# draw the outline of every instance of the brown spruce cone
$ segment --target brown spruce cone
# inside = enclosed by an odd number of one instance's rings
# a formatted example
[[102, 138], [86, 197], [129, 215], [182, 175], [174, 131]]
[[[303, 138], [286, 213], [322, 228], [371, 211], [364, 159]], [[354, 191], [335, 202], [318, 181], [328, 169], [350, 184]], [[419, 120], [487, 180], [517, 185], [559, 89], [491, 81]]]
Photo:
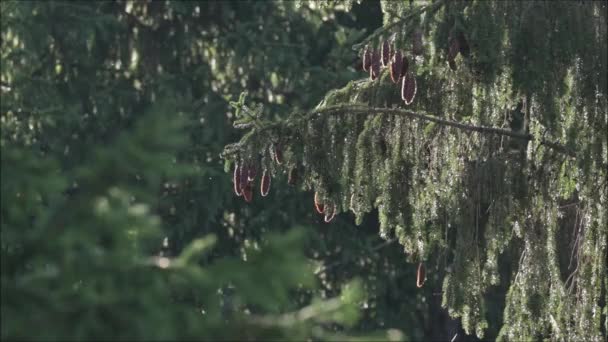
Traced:
[[362, 60], [362, 66], [364, 71], [368, 72], [371, 65], [372, 56], [372, 52], [370, 50], [368, 46], [366, 46], [363, 53]]
[[401, 96], [407, 106], [412, 103], [416, 94], [416, 80], [412, 73], [408, 72], [405, 77], [402, 78], [402, 83]]
[[372, 53], [372, 57], [370, 69], [370, 76], [371, 80], [374, 80], [379, 76], [380, 72], [380, 55], [378, 51], [374, 50]]
[[247, 176], [248, 181], [250, 182], [254, 180], [257, 174], [257, 170], [255, 166], [251, 165], [248, 169]]
[[448, 63], [451, 70], [456, 71], [457, 69], [457, 65], [455, 61], [456, 60], [450, 59], [452, 60], [448, 60]]
[[425, 268], [424, 263], [420, 262], [418, 267], [417, 274], [417, 279], [416, 284], [418, 288], [420, 288], [424, 285], [426, 278], [426, 272]]
[[460, 51], [460, 43], [459, 39], [452, 38], [450, 41], [449, 49], [447, 58], [450, 59], [455, 59], [457, 55]]
[[253, 186], [252, 182], [248, 182], [243, 188], [242, 192], [243, 194], [243, 196], [246, 202], [250, 203], [252, 201], [253, 193]]
[[381, 63], [383, 67], [385, 67], [389, 65], [391, 57], [391, 48], [390, 44], [388, 40], [384, 40], [382, 44], [381, 53]]
[[333, 206], [333, 211], [332, 209], [330, 213], [329, 211], [325, 213], [324, 220], [327, 224], [328, 223], [332, 221], [336, 214], [337, 209], [335, 203]]
[[242, 194], [242, 189], [240, 180], [241, 168], [242, 166], [237, 162], [236, 164], [235, 162], [235, 167], [234, 171], [233, 178], [234, 191], [237, 196], [241, 196]]
[[455, 61], [455, 59], [460, 51], [460, 43], [459, 39], [451, 38], [450, 41], [447, 58], [448, 62], [449, 65], [452, 70], [456, 70], [457, 68]]
[[470, 47], [468, 42], [465, 37], [463, 32], [460, 32], [458, 36], [459, 43], [460, 47], [460, 52], [463, 56], [464, 57], [468, 57], [470, 52]]
[[272, 152], [272, 156], [275, 162], [279, 165], [281, 165], [283, 161], [283, 157], [281, 148], [278, 144], [274, 144], [273, 147]]
[[392, 81], [395, 83], [399, 82], [399, 81], [403, 67], [404, 59], [400, 51], [398, 49], [393, 56], [391, 60], [390, 67], [390, 73]]
[[314, 199], [314, 205], [316, 210], [319, 214], [323, 214], [324, 212], [324, 205], [321, 203], [319, 198], [318, 193], [315, 192]]
[[269, 172], [265, 168], [262, 175], [261, 185], [260, 190], [261, 188], [261, 195], [262, 197], [266, 197], [268, 195], [270, 187], [271, 182], [271, 178]]
[[292, 186], [296, 185], [296, 184], [298, 180], [298, 171], [296, 167], [294, 167], [290, 169], [288, 176], [288, 184]]
[[401, 70], [400, 77], [404, 77], [407, 73], [409, 69], [409, 62], [406, 56], [404, 54], [403, 59], [402, 66]]
[[239, 174], [239, 181], [240, 185], [239, 186], [241, 190], [241, 193], [243, 193], [243, 190], [248, 183], [248, 180], [249, 166], [247, 162], [243, 162], [240, 167]]

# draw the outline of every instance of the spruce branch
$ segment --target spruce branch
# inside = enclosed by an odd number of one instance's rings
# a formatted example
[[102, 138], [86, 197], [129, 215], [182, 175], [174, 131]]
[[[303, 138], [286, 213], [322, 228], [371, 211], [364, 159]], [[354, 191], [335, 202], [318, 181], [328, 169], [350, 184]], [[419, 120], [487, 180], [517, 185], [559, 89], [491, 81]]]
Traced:
[[[387, 114], [402, 115], [459, 129], [486, 134], [493, 134], [507, 136], [518, 139], [529, 141], [537, 141], [542, 145], [546, 146], [560, 153], [576, 158], [576, 152], [563, 145], [544, 138], [535, 138], [532, 134], [516, 132], [511, 130], [493, 127], [471, 125], [444, 119], [432, 115], [399, 108], [386, 108], [370, 107], [363, 105], [350, 104], [346, 105], [336, 105], [318, 108], [287, 121], [279, 121], [263, 126], [256, 126], [257, 133], [290, 126], [296, 126], [302, 122], [307, 122], [319, 114], [344, 114], [342, 113], [367, 115], [374, 114]], [[247, 142], [253, 135], [249, 134], [242, 138], [240, 142], [226, 146], [222, 154], [222, 157], [237, 153]]]
[[234, 128], [245, 129], [254, 126], [258, 129], [262, 128], [263, 124], [260, 119], [263, 108], [261, 104], [256, 108], [252, 109], [245, 105], [246, 96], [248, 95], [247, 92], [243, 92], [239, 97], [239, 101], [231, 101], [230, 104], [235, 110], [235, 117], [243, 116], [239, 113], [244, 113], [245, 118], [240, 120], [235, 120], [233, 124]]
[[555, 142], [550, 141], [544, 138], [537, 139], [532, 134], [520, 133], [505, 129], [492, 127], [471, 125], [444, 119], [434, 116], [428, 114], [424, 114], [408, 110], [396, 108], [377, 108], [360, 105], [336, 105], [315, 110], [310, 116], [320, 113], [337, 113], [346, 112], [356, 114], [392, 114], [403, 115], [414, 118], [460, 129], [481, 133], [502, 135], [524, 140], [532, 141], [536, 140], [541, 144], [561, 153], [566, 154], [572, 157], [576, 157], [576, 153], [565, 146]]

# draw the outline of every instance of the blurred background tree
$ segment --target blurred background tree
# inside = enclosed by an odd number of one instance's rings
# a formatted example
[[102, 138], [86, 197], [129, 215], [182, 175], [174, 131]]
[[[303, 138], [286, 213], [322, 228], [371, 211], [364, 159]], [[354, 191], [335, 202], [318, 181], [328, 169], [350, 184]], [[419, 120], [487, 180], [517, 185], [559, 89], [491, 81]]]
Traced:
[[[352, 230], [350, 220], [340, 220], [331, 230], [313, 215], [309, 195], [276, 186], [262, 205], [257, 198], [250, 205], [235, 197], [219, 156], [224, 145], [236, 139], [238, 132], [231, 127], [232, 111], [227, 103], [244, 90], [279, 117], [296, 108], [309, 108], [329, 90], [357, 77], [359, 63], [350, 46], [382, 24], [380, 4], [369, 0], [348, 11], [341, 5], [319, 8], [315, 3], [269, 2], [260, 1], [172, 2], [2, 1], [1, 5], [2, 225], [1, 231], [2, 275], [1, 331], [3, 339], [186, 339], [343, 338], [381, 329], [408, 328], [415, 337], [423, 331], [408, 323], [421, 319], [411, 311], [417, 300], [400, 286], [413, 289], [413, 270], [406, 268], [400, 249], [382, 243], [373, 220], [367, 229]], [[376, 338], [401, 338], [396, 329]], [[290, 227], [305, 225], [293, 234]]]

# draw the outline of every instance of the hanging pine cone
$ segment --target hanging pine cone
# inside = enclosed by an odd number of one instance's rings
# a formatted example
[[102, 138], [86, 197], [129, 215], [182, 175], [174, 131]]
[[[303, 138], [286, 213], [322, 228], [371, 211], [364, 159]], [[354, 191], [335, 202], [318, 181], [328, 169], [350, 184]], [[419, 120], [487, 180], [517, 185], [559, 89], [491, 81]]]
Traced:
[[294, 167], [290, 169], [288, 176], [288, 184], [292, 186], [293, 186], [297, 183], [298, 177], [298, 171], [296, 167]]
[[253, 186], [252, 182], [248, 182], [244, 187], [242, 191], [245, 201], [249, 203], [252, 201], [253, 193]]
[[281, 165], [283, 161], [283, 157], [281, 147], [276, 143], [272, 145], [271, 152], [271, 156], [274, 161], [279, 165]]
[[418, 288], [420, 288], [424, 285], [426, 278], [426, 273], [424, 263], [420, 262], [418, 267], [417, 274], [417, 279], [416, 284]]
[[381, 62], [383, 67], [384, 67], [388, 66], [391, 58], [391, 48], [390, 44], [388, 40], [384, 40], [382, 44], [381, 53]]
[[319, 214], [323, 214], [324, 212], [324, 205], [321, 203], [319, 198], [318, 193], [315, 192], [314, 199], [314, 205], [316, 210]]
[[235, 167], [234, 171], [233, 178], [234, 191], [237, 196], [241, 196], [242, 194], [242, 190], [240, 178], [241, 170], [241, 165], [237, 162], [236, 164], [235, 162]]
[[465, 37], [464, 33], [461, 31], [458, 36], [459, 44], [460, 48], [460, 52], [463, 56], [464, 57], [468, 57], [470, 52], [470, 47], [468, 42]]
[[257, 174], [257, 170], [255, 166], [251, 165], [248, 169], [247, 176], [248, 181], [250, 182], [254, 180]]
[[404, 54], [403, 58], [401, 71], [400, 76], [400, 77], [404, 77], [407, 73], [409, 69], [409, 62], [406, 56]]
[[332, 209], [330, 213], [329, 211], [325, 213], [324, 220], [327, 224], [328, 223], [332, 221], [336, 214], [337, 209], [335, 203], [333, 206], [333, 211]]
[[452, 60], [456, 58], [457, 55], [460, 51], [460, 43], [459, 39], [452, 38], [450, 41], [449, 49], [447, 58], [448, 60], [452, 59]]
[[267, 169], [264, 169], [262, 176], [261, 185], [261, 195], [262, 197], [266, 197], [268, 195], [270, 187], [271, 182], [271, 178], [269, 173], [268, 173]]
[[424, 53], [423, 52], [422, 31], [419, 29], [415, 29], [412, 35], [412, 51], [414, 55], [421, 55]]
[[394, 83], [396, 83], [399, 81], [403, 67], [404, 58], [399, 50], [397, 50], [393, 56], [391, 60], [390, 67], [390, 72], [391, 78]]
[[363, 53], [362, 60], [362, 66], [364, 71], [368, 72], [371, 65], [372, 57], [372, 53], [369, 48], [370, 47], [366, 46]]
[[241, 190], [242, 194], [245, 187], [248, 183], [248, 179], [249, 167], [247, 162], [243, 162], [240, 167], [239, 174], [239, 186]]
[[460, 51], [460, 40], [458, 39], [452, 38], [450, 41], [447, 58], [450, 68], [455, 71], [457, 68], [455, 61], [455, 59]]
[[402, 78], [402, 83], [401, 96], [407, 106], [412, 103], [416, 94], [416, 80], [412, 73], [408, 72], [405, 77]]
[[375, 49], [372, 53], [372, 59], [370, 69], [370, 76], [371, 80], [374, 80], [379, 76], [380, 72], [380, 55], [378, 51], [376, 50]]
[[457, 65], [455, 61], [456, 60], [448, 60], [448, 64], [451, 70], [456, 71], [457, 69]]

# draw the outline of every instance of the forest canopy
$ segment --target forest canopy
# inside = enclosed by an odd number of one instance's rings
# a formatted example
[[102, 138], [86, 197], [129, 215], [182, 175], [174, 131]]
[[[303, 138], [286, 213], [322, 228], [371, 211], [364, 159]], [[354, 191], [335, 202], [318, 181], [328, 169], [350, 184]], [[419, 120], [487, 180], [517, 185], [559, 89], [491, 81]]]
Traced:
[[1, 338], [8, 340], [74, 339], [193, 340], [553, 340], [606, 341], [608, 324], [608, 136], [607, 4], [601, 1], [521, 1], [301, 0], [297, 1], [2, 1], [0, 56], [1, 174]]

